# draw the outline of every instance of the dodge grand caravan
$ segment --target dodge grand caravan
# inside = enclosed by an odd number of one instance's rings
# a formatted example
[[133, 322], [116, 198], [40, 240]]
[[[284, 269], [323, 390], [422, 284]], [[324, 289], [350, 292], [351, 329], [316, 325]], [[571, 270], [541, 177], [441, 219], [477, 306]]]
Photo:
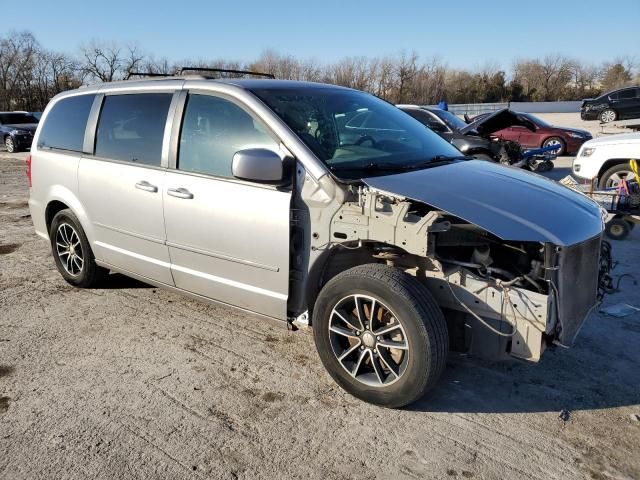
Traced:
[[[437, 382], [450, 348], [493, 359], [513, 357], [537, 362], [547, 345], [569, 346], [597, 301], [601, 278], [607, 274], [607, 257], [602, 255], [603, 212], [591, 200], [558, 184], [526, 172], [463, 157], [457, 149], [390, 104], [360, 91], [322, 84], [256, 79], [210, 79], [188, 76], [105, 84], [64, 92], [51, 101], [36, 132], [27, 170], [30, 187], [29, 204], [36, 232], [50, 243], [57, 268], [66, 281], [78, 287], [95, 287], [111, 270], [204, 300], [219, 302], [272, 318], [311, 323], [320, 360], [337, 383], [357, 398], [396, 408], [415, 401]], [[360, 129], [348, 121], [363, 111], [370, 111], [380, 128]]]

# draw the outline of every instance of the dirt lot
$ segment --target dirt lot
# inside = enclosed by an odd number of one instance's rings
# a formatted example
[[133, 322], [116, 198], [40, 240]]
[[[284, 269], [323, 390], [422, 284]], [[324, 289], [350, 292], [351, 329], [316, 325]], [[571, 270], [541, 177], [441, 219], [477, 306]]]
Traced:
[[[284, 325], [198, 302], [113, 275], [105, 289], [77, 290], [66, 284], [55, 269], [47, 244], [34, 234], [28, 211], [23, 156], [0, 153], [0, 479], [171, 478], [342, 478], [607, 479], [640, 479], [640, 313], [621, 319], [594, 314], [585, 325], [573, 349], [548, 351], [538, 365], [519, 363], [491, 365], [453, 354], [438, 389], [408, 410], [385, 410], [356, 401], [336, 387], [319, 363], [309, 329], [288, 332]], [[616, 275], [631, 273], [640, 281], [640, 227], [628, 241], [615, 243]], [[606, 298], [606, 304], [626, 301], [640, 306], [639, 290], [628, 276], [621, 281], [621, 292]], [[570, 412], [566, 422], [558, 417], [563, 408]]]

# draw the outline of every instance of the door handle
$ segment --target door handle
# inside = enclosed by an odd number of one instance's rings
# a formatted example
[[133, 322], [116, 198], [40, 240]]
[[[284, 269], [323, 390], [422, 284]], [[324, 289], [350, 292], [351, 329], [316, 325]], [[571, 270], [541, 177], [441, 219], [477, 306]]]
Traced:
[[168, 195], [178, 198], [185, 199], [192, 199], [195, 197], [194, 196], [190, 191], [185, 188], [180, 187], [182, 188], [171, 188], [167, 190]]
[[149, 192], [153, 192], [154, 193], [158, 191], [158, 187], [149, 183], [150, 182], [144, 181], [140, 181], [135, 184], [135, 187], [138, 189]]

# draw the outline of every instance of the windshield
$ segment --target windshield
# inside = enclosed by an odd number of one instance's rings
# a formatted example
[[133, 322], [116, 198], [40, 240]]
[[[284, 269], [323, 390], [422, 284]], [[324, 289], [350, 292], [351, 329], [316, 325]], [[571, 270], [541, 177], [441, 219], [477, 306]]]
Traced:
[[454, 114], [448, 111], [442, 110], [430, 110], [435, 114], [443, 121], [453, 130], [458, 130], [465, 127], [468, 124]]
[[252, 91], [277, 114], [336, 176], [347, 179], [357, 179], [363, 176], [381, 175], [389, 172], [415, 168], [426, 168], [430, 162], [441, 162], [446, 159], [463, 157], [458, 150], [417, 121], [394, 106], [372, 95], [352, 90], [314, 87], [308, 88], [257, 88]]
[[5, 113], [0, 115], [0, 123], [5, 124], [29, 124], [38, 123], [38, 120], [33, 116], [28, 114], [20, 113]]

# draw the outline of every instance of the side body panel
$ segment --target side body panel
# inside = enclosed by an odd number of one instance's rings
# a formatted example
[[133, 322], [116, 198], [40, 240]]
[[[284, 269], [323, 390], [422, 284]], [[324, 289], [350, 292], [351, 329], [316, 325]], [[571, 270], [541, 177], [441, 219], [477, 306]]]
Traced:
[[519, 143], [522, 147], [529, 148], [536, 148], [540, 146], [540, 130], [532, 131], [524, 127], [520, 126], [511, 127], [514, 131], [518, 133], [518, 137], [515, 141]]
[[[165, 172], [160, 169], [147, 168], [124, 163], [107, 161], [91, 158], [83, 158], [80, 163], [79, 174], [79, 196], [88, 214], [94, 233], [92, 247], [97, 258], [115, 266], [126, 269], [161, 282], [172, 284], [168, 250], [165, 244], [165, 239], [162, 200]], [[139, 185], [146, 187], [140, 190]]]
[[[53, 201], [59, 201], [70, 207], [78, 217], [81, 222], [86, 219], [86, 214], [78, 198], [78, 179], [77, 172], [82, 153], [38, 150], [32, 153], [32, 187], [30, 193], [29, 206], [35, 229], [37, 234], [44, 238], [49, 238], [45, 218], [47, 205]], [[87, 235], [89, 239], [92, 232], [88, 231]]]
[[[290, 216], [291, 193], [273, 188], [209, 177], [192, 175], [176, 172], [167, 174], [164, 203], [167, 240], [175, 285], [179, 288], [243, 308], [279, 318], [286, 318], [286, 307], [288, 295]], [[167, 194], [167, 189], [187, 189], [194, 198], [178, 198]]]

